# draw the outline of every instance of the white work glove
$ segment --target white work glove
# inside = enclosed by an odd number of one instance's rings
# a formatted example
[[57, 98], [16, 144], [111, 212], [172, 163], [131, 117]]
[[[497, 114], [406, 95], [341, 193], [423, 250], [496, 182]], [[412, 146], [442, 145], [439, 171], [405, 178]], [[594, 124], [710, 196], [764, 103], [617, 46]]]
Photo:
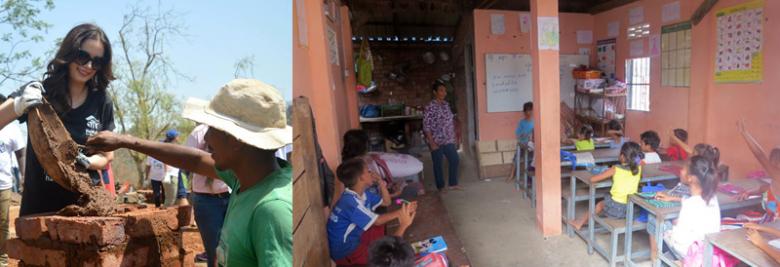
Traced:
[[21, 87], [14, 97], [14, 110], [17, 116], [20, 116], [27, 112], [29, 108], [43, 103], [43, 92], [45, 91], [42, 84], [39, 82], [31, 82]]

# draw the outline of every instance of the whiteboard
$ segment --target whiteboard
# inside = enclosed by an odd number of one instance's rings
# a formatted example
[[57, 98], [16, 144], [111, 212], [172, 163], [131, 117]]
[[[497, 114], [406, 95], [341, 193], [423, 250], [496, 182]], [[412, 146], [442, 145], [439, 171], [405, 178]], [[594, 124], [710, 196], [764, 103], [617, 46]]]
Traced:
[[575, 88], [576, 82], [572, 74], [573, 69], [580, 65], [589, 65], [589, 57], [586, 55], [566, 55], [562, 54], [559, 56], [560, 68], [560, 96], [562, 101], [572, 108], [574, 108], [575, 94]]
[[524, 54], [486, 54], [487, 112], [504, 112], [521, 111], [524, 103], [532, 101], [533, 97], [532, 93], [533, 89], [532, 76], [532, 59], [530, 55]]

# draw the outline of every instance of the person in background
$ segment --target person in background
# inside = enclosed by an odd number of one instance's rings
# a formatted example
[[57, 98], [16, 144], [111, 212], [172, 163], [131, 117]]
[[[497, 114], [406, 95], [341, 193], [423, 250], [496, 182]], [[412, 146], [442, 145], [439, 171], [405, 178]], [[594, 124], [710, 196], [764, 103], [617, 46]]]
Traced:
[[775, 201], [775, 206], [780, 206], [778, 202], [778, 194], [780, 194], [780, 147], [773, 148], [768, 154], [766, 151], [745, 127], [744, 120], [740, 120], [737, 124], [738, 130], [743, 137], [749, 149], [759, 163], [769, 179], [758, 188], [754, 190], [750, 190], [745, 192], [739, 196], [740, 201], [746, 199], [752, 195], [763, 195], [762, 207], [766, 210], [768, 210], [768, 204]]
[[644, 131], [640, 136], [641, 143], [640, 144], [645, 155], [644, 162], [646, 164], [653, 164], [662, 162], [660, 156], [657, 152], [660, 144], [660, 138], [655, 131]]
[[370, 267], [411, 267], [415, 266], [415, 254], [412, 246], [401, 237], [397, 236], [387, 236], [373, 242], [370, 247], [368, 265]]
[[[177, 194], [179, 181], [179, 169], [175, 167], [165, 164], [165, 175], [162, 181], [163, 190], [164, 198], [164, 206], [169, 207], [174, 205], [177, 198]], [[166, 132], [166, 136], [163, 142], [168, 143], [176, 143], [179, 134], [177, 130], [171, 129]]]
[[454, 121], [454, 116], [448, 104], [445, 100], [447, 93], [446, 87], [440, 83], [435, 83], [432, 87], [432, 91], [434, 98], [425, 108], [423, 120], [423, 130], [431, 151], [435, 179], [437, 188], [440, 192], [444, 192], [445, 188], [445, 183], [443, 175], [443, 165], [442, 158], [446, 157], [448, 161], [449, 188], [455, 190], [462, 190], [462, 187], [458, 185], [458, 177], [459, 159]]
[[[6, 243], [10, 236], [9, 225], [9, 208], [11, 204], [12, 194], [12, 189], [14, 182], [14, 162], [18, 160], [20, 163], [22, 159], [18, 159], [18, 151], [22, 151], [25, 145], [21, 132], [17, 124], [10, 124], [0, 129], [0, 266], [5, 267], [8, 263], [8, 257], [6, 253]], [[0, 94], [0, 102], [4, 102], [6, 97]]]
[[[201, 237], [204, 243], [205, 252], [195, 256], [200, 260], [206, 261], [209, 267], [214, 267], [216, 258], [216, 249], [220, 238], [220, 234], [228, 207], [231, 191], [229, 187], [222, 181], [213, 177], [208, 177], [201, 174], [191, 172], [187, 170], [182, 170], [191, 178], [192, 190], [193, 194], [192, 199], [193, 204], [195, 221], [198, 226]], [[199, 124], [192, 131], [185, 142], [186, 146], [198, 149], [204, 151], [208, 151], [208, 146], [204, 138], [209, 128], [206, 124]]]
[[[534, 125], [533, 116], [533, 102], [526, 102], [523, 106], [523, 111], [524, 117], [519, 121], [517, 126], [515, 130], [515, 136], [518, 143], [524, 146], [528, 146], [529, 142], [533, 142], [533, 129]], [[513, 164], [512, 163], [512, 169], [510, 173], [507, 177], [507, 181], [513, 180], [516, 173], [517, 164]], [[533, 152], [529, 150], [528, 155], [529, 166], [530, 166], [530, 162], [533, 157]], [[520, 159], [518, 159], [516, 153], [513, 159], [513, 163]]]
[[577, 151], [586, 151], [595, 149], [595, 144], [593, 138], [594, 130], [590, 125], [584, 124], [580, 129], [577, 134], [577, 139], [570, 139], [570, 142], [574, 144]]
[[617, 120], [613, 119], [608, 122], [607, 127], [607, 137], [609, 137], [611, 141], [610, 148], [620, 148], [626, 140], [624, 136], [623, 128], [621, 123]]
[[684, 150], [681, 144], [687, 145], [688, 137], [688, 133], [683, 129], [673, 129], [673, 134], [670, 138], [670, 145], [667, 149], [667, 154], [671, 160], [675, 161], [680, 160], [686, 160], [688, 157], [688, 152]]
[[293, 203], [292, 168], [288, 162], [275, 157], [276, 150], [292, 142], [292, 128], [286, 124], [285, 101], [277, 89], [258, 80], [246, 79], [235, 79], [224, 85], [210, 101], [191, 98], [187, 100], [182, 117], [208, 125], [209, 129], [204, 136], [210, 153], [183, 145], [145, 140], [127, 135], [120, 135], [109, 132], [101, 132], [89, 138], [87, 148], [94, 151], [111, 151], [121, 148], [126, 148], [146, 154], [173, 166], [224, 181], [232, 190], [216, 254], [217, 266], [292, 266], [293, 250]]

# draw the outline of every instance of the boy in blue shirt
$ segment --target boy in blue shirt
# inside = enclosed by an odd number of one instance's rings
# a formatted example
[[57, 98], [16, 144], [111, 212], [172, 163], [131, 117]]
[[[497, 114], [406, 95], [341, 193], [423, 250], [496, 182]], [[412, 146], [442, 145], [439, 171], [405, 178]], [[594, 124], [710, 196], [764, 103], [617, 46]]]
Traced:
[[[523, 110], [524, 118], [519, 121], [515, 131], [515, 135], [518, 143], [524, 146], [529, 146], [529, 142], [533, 141], [533, 130], [534, 126], [533, 115], [533, 102], [526, 102], [523, 106]], [[513, 179], [516, 172], [516, 164], [514, 164], [513, 164], [512, 169], [510, 174], [507, 179], [507, 181], [511, 181]], [[529, 151], [529, 166], [532, 166], [531, 161], [533, 157], [533, 152]], [[514, 163], [518, 160], [516, 154], [513, 160]]]
[[[337, 169], [337, 177], [346, 186], [345, 190], [331, 212], [327, 225], [328, 239], [331, 257], [339, 265], [364, 265], [368, 263], [368, 249], [370, 244], [384, 236], [384, 224], [388, 222], [399, 218], [405, 215], [413, 217], [416, 209], [416, 203], [404, 204], [401, 209], [381, 215], [374, 213], [379, 206], [389, 206], [392, 201], [385, 182], [378, 176], [368, 171], [365, 161], [361, 158], [353, 158], [342, 163]], [[375, 182], [379, 184], [381, 196], [366, 190]]]

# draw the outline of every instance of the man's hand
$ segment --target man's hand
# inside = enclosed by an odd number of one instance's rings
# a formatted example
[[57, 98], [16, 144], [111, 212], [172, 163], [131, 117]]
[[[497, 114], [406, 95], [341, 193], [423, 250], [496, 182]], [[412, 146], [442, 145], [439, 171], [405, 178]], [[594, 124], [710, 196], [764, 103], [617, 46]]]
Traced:
[[439, 147], [435, 142], [431, 142], [430, 145], [430, 147], [431, 151], [435, 151], [439, 149]]
[[88, 150], [95, 152], [101, 152], [112, 151], [117, 149], [122, 148], [125, 142], [124, 137], [118, 134], [108, 131], [102, 131], [88, 138], [86, 144]]
[[20, 88], [14, 98], [14, 111], [18, 117], [27, 112], [28, 109], [34, 106], [42, 104], [43, 100], [43, 93], [45, 90], [40, 82], [30, 82]]

